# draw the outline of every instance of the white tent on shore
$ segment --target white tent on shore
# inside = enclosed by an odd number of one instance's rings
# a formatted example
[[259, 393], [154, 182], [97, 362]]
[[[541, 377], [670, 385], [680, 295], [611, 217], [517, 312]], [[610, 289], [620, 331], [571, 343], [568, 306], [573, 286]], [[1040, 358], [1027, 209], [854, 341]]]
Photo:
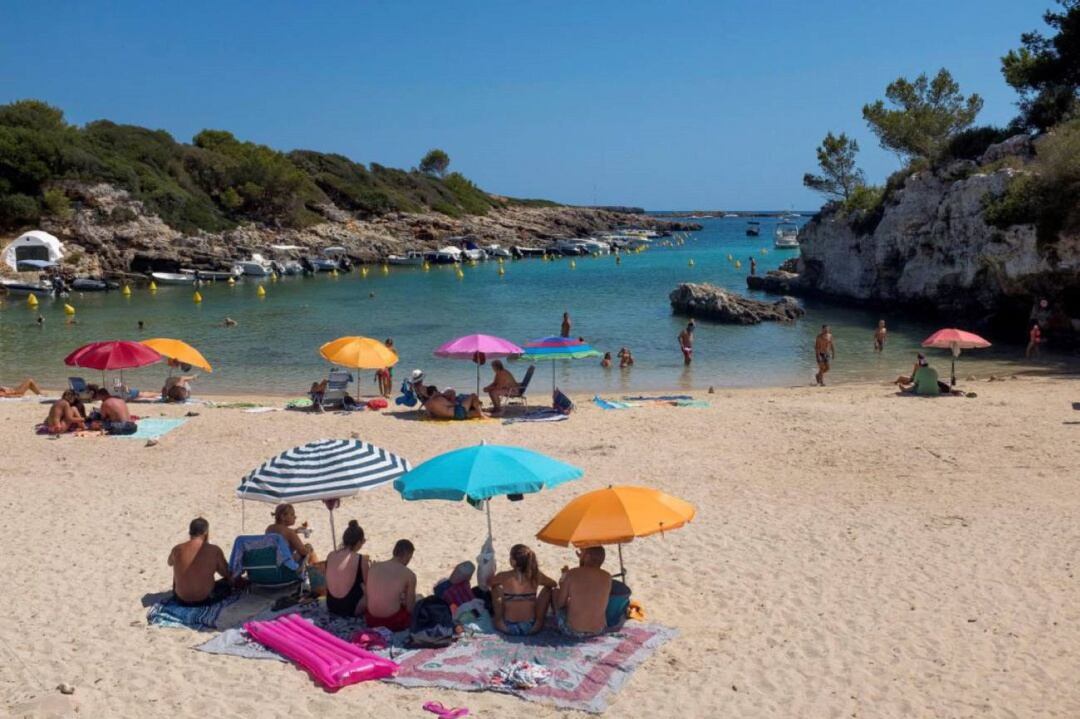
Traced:
[[[64, 253], [63, 245], [58, 238], [46, 232], [39, 230], [32, 230], [21, 235], [4, 249], [0, 255], [0, 260], [13, 270], [19, 271], [39, 269], [42, 262], [57, 263], [62, 259]], [[37, 267], [24, 265], [20, 268], [20, 263], [34, 260]]]

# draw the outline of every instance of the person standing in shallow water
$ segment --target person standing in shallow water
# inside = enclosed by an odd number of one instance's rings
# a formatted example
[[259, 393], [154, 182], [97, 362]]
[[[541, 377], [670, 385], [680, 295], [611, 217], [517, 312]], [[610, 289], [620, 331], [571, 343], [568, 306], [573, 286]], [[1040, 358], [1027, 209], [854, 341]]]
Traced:
[[684, 365], [688, 366], [692, 363], [693, 349], [693, 334], [695, 327], [694, 321], [690, 320], [684, 330], [682, 330], [678, 336], [679, 345], [684, 359]]
[[756, 272], [757, 264], [755, 258], [750, 255], [749, 260], [750, 276], [756, 276]]
[[1039, 346], [1041, 343], [1041, 330], [1038, 320], [1032, 322], [1029, 332], [1029, 341], [1025, 353], [1025, 357], [1030, 360], [1033, 356], [1038, 359], [1039, 353]]
[[569, 314], [568, 312], [564, 312], [563, 314], [561, 326], [561, 337], [567, 338], [570, 337], [571, 328], [572, 326]]
[[885, 342], [887, 333], [886, 325], [884, 320], [879, 320], [877, 327], [874, 334], [874, 351], [880, 353], [884, 351]]
[[830, 369], [830, 363], [835, 357], [835, 345], [828, 325], [823, 325], [821, 331], [815, 341], [815, 352], [818, 369], [815, 378], [819, 386], [824, 386], [824, 376]]

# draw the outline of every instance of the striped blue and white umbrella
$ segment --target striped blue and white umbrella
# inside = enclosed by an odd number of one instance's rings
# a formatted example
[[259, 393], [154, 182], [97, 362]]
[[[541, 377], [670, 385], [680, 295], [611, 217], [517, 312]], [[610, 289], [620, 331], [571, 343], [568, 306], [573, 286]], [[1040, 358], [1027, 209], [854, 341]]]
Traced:
[[411, 466], [407, 460], [374, 445], [358, 440], [318, 440], [289, 450], [270, 459], [244, 477], [236, 491], [238, 498], [273, 503], [324, 500], [331, 512], [331, 533], [333, 534], [333, 508], [337, 503], [330, 501], [346, 497], [390, 483], [410, 470]]

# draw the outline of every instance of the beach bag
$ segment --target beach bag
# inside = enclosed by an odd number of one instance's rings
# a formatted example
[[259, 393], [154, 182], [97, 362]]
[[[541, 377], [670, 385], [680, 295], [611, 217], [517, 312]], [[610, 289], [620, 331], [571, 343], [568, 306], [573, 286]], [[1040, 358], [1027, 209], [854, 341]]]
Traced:
[[407, 644], [411, 647], [422, 648], [437, 648], [449, 646], [453, 642], [454, 630], [454, 622], [451, 608], [446, 602], [435, 596], [430, 596], [422, 599], [415, 605]]
[[105, 423], [104, 430], [107, 435], [130, 435], [135, 434], [138, 430], [136, 423], [132, 421], [125, 421], [123, 422], [109, 422]]
[[559, 412], [568, 415], [574, 407], [573, 403], [569, 397], [556, 388], [553, 393], [553, 408]]
[[477, 584], [482, 587], [488, 586], [491, 578], [493, 578], [496, 572], [495, 556], [491, 537], [489, 536], [485, 541], [477, 557]]
[[368, 401], [366, 406], [370, 410], [375, 410], [386, 409], [388, 406], [387, 400], [383, 398], [375, 398]]

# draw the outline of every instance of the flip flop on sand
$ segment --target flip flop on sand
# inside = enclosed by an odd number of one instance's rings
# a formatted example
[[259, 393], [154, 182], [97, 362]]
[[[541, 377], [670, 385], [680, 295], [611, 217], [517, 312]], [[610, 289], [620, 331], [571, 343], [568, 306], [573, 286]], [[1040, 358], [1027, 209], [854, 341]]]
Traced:
[[423, 709], [435, 714], [442, 719], [458, 719], [469, 715], [469, 709], [462, 707], [458, 707], [451, 709], [447, 709], [441, 702], [429, 701], [423, 705]]

